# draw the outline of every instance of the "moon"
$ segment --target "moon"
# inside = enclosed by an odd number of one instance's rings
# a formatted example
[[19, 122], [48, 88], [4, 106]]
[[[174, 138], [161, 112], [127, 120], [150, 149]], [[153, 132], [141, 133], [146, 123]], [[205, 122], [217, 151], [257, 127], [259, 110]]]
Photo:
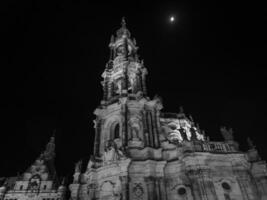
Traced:
[[173, 17], [172, 15], [169, 19], [171, 23], [175, 21], [174, 15]]

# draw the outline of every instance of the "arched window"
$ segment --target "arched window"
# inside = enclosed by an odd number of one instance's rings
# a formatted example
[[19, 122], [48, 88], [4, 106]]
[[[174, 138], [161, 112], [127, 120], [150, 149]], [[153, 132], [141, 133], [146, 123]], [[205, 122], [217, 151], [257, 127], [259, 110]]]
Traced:
[[120, 138], [120, 128], [119, 123], [117, 123], [114, 128], [114, 139], [119, 138]]

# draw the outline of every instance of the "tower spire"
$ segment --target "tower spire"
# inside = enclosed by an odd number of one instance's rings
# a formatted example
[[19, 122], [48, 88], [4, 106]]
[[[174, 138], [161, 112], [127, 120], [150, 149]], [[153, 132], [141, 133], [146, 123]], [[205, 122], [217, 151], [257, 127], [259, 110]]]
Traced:
[[126, 22], [125, 17], [122, 17], [121, 24], [121, 28], [117, 30], [117, 39], [124, 37], [130, 38], [131, 35], [129, 31], [126, 26]]
[[145, 76], [147, 72], [142, 63], [139, 61], [137, 53], [138, 48], [136, 45], [136, 41], [132, 38], [129, 30], [127, 29], [125, 17], [122, 17], [121, 22], [121, 26], [116, 32], [116, 37], [111, 36], [111, 39], [109, 44], [110, 50], [110, 56], [106, 66], [107, 66], [102, 76], [104, 80], [102, 83], [104, 92], [103, 99], [103, 104], [108, 104], [114, 100], [126, 95], [132, 95], [141, 94], [146, 95], [145, 82]]
[[126, 21], [124, 16], [123, 15], [121, 22], [121, 26], [124, 28], [126, 28]]

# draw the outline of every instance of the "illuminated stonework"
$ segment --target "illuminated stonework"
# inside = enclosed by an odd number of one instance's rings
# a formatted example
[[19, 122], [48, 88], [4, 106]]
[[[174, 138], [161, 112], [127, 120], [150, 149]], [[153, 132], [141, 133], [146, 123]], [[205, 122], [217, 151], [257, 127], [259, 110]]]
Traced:
[[[261, 160], [255, 147], [250, 139], [248, 139], [249, 149], [246, 153], [239, 150], [238, 145], [233, 136], [233, 130], [222, 126], [220, 130], [225, 141], [211, 141], [193, 120], [184, 113], [182, 109], [177, 113], [162, 113], [163, 104], [159, 96], [151, 99], [147, 96], [146, 81], [147, 70], [137, 54], [138, 48], [123, 19], [121, 28], [117, 31], [116, 37], [112, 37], [109, 45], [110, 49], [110, 58], [102, 75], [103, 97], [99, 107], [93, 112], [96, 116], [94, 123], [95, 133], [94, 152], [89, 161], [85, 170], [82, 170], [82, 161], [76, 164], [72, 182], [69, 186], [70, 192], [70, 200], [267, 200], [267, 173], [266, 162]], [[55, 155], [54, 150], [55, 146], [53, 136], [45, 150], [23, 175], [6, 179], [0, 186], [0, 200], [62, 200], [66, 197], [64, 183], [60, 184], [56, 177], [53, 162]]]
[[0, 189], [0, 199], [3, 200], [61, 200], [65, 199], [66, 188], [64, 184], [59, 184], [56, 174], [54, 166], [55, 148], [54, 137], [52, 137], [47, 145], [45, 150], [26, 171], [21, 175], [14, 177], [6, 178], [4, 183]]
[[81, 172], [81, 162], [77, 163], [73, 182], [70, 186], [72, 200], [91, 200], [95, 199], [106, 200], [178, 200], [259, 200], [267, 199], [266, 163], [260, 159], [251, 141], [249, 152], [241, 152], [238, 148], [238, 143], [234, 141], [232, 130], [222, 126], [221, 131], [225, 141], [211, 141], [193, 120], [185, 115], [182, 109], [177, 113], [165, 113], [161, 111], [163, 107], [159, 96], [151, 99], [147, 96], [145, 79], [147, 74], [147, 70], [137, 54], [138, 48], [123, 19], [122, 26], [117, 32], [116, 38], [112, 36], [110, 44], [110, 58], [102, 75], [104, 79], [102, 83], [104, 94], [100, 105], [95, 111], [96, 119], [94, 120], [95, 130], [94, 152], [85, 171]]

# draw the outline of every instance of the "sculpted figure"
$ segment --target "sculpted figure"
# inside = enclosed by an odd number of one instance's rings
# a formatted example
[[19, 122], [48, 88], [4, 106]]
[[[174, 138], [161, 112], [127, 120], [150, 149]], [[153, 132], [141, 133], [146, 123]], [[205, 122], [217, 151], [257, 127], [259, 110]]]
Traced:
[[105, 151], [103, 157], [103, 161], [106, 162], [114, 161], [118, 159], [116, 153], [115, 147], [115, 143], [112, 141], [108, 141], [106, 145]]
[[223, 137], [225, 141], [233, 141], [234, 137], [233, 139], [233, 129], [231, 128], [227, 130], [226, 127], [221, 127], [220, 130]]
[[81, 172], [81, 168], [82, 162], [81, 160], [79, 161], [75, 164], [75, 172]]
[[87, 170], [91, 170], [93, 168], [94, 164], [94, 157], [92, 154], [90, 158], [87, 166]]
[[43, 157], [45, 160], [49, 160], [54, 158], [55, 154], [55, 137], [51, 137], [49, 142], [46, 146], [46, 148], [44, 152], [43, 153]]
[[254, 145], [252, 140], [248, 137], [247, 140], [248, 145], [249, 149], [255, 149], [255, 145]]
[[121, 158], [125, 158], [125, 156], [123, 152], [118, 148], [117, 147], [114, 141], [108, 141], [107, 144], [103, 157], [103, 159], [104, 163], [109, 162], [120, 160]]

